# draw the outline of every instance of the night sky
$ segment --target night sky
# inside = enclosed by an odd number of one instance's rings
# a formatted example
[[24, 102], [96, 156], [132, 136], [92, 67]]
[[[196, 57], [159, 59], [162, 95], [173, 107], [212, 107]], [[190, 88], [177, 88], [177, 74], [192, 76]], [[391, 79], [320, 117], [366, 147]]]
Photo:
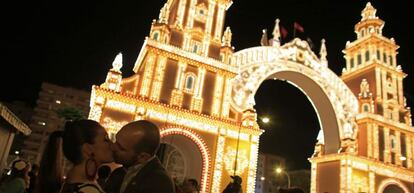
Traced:
[[[58, 1], [45, 0], [41, 1], [10, 1], [2, 6], [1, 17], [2, 24], [1, 49], [1, 82], [0, 101], [22, 100], [34, 105], [42, 80], [60, 85], [89, 90], [93, 84], [99, 84], [103, 82], [116, 54], [122, 51], [124, 58], [124, 66], [122, 70], [125, 77], [132, 75], [132, 69], [145, 37], [149, 32], [152, 19], [158, 18], [159, 10], [167, 0], [127, 0], [123, 1], [91, 0]], [[346, 41], [355, 39], [354, 26], [361, 18], [360, 14], [367, 1], [353, 0], [325, 1], [305, 0], [287, 0], [283, 1], [269, 0], [235, 0], [227, 13], [226, 25], [231, 27], [233, 34], [233, 44], [237, 51], [242, 49], [259, 45], [262, 29], [273, 30], [275, 18], [281, 19], [281, 25], [288, 29], [289, 35], [283, 42], [291, 40], [293, 33], [293, 22], [299, 22], [304, 28], [305, 32], [296, 34], [303, 39], [310, 38], [313, 42], [315, 51], [319, 53], [320, 40], [324, 37], [327, 41], [329, 67], [339, 75], [344, 65], [342, 50], [345, 46]], [[306, 158], [311, 155], [319, 127], [316, 114], [307, 98], [296, 88], [284, 82], [278, 81], [265, 81], [256, 95], [256, 107], [259, 116], [266, 114], [271, 115], [272, 123], [262, 127], [267, 130], [262, 136], [261, 151], [281, 155], [287, 159], [288, 169], [309, 168]], [[409, 76], [405, 80], [405, 92], [409, 105], [413, 108], [414, 100], [413, 78], [414, 74], [413, 61], [410, 57], [414, 48], [414, 39], [410, 30], [412, 23], [408, 1], [398, 1], [379, 0], [371, 2], [377, 10], [377, 15], [385, 21], [384, 36], [393, 37], [400, 46], [398, 62]]]

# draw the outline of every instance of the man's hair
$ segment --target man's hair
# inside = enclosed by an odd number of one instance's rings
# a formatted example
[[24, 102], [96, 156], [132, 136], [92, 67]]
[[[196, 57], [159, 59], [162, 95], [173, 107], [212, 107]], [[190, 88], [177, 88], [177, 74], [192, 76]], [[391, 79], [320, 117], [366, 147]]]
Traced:
[[133, 124], [133, 127], [135, 127], [140, 130], [143, 134], [140, 141], [139, 142], [135, 144], [135, 152], [139, 153], [140, 152], [144, 152], [149, 154], [154, 155], [158, 149], [160, 144], [160, 134], [159, 130], [157, 126], [151, 122], [146, 120], [140, 120], [131, 123], [129, 124]]

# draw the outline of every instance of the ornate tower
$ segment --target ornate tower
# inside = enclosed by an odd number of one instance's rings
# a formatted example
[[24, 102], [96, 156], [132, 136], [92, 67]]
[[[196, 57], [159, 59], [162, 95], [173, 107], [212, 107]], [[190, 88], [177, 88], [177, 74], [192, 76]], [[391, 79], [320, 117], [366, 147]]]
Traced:
[[105, 83], [92, 88], [90, 118], [98, 121], [107, 129], [112, 139], [122, 126], [131, 121], [143, 119], [150, 120], [159, 126], [163, 144], [158, 156], [172, 176], [181, 181], [184, 177], [197, 179], [200, 184], [200, 192], [221, 192], [231, 179], [229, 175], [238, 174], [243, 178], [243, 189], [247, 192], [254, 192], [254, 187], [259, 136], [262, 132], [257, 125], [255, 112], [251, 109], [242, 112], [234, 108], [231, 102], [232, 86], [231, 80], [238, 74], [238, 68], [230, 60], [235, 49], [231, 46], [232, 32], [228, 26], [225, 31], [223, 26], [226, 11], [233, 2], [229, 0], [169, 0], [161, 9], [158, 19], [152, 22], [150, 33], [146, 39], [139, 54], [134, 67], [135, 74], [129, 78], [122, 77], [122, 55], [117, 56], [113, 63], [113, 67], [108, 73]]
[[[370, 191], [375, 189], [377, 191], [381, 189], [380, 184], [375, 183], [388, 178], [399, 182], [398, 186], [403, 187], [409, 187], [413, 185], [407, 178], [410, 174], [406, 172], [413, 170], [413, 157], [412, 153], [414, 145], [413, 130], [411, 119], [411, 112], [405, 101], [403, 90], [403, 80], [406, 75], [402, 70], [401, 66], [397, 62], [397, 49], [399, 48], [394, 39], [385, 37], [382, 32], [385, 22], [376, 16], [376, 9], [368, 2], [362, 12], [362, 20], [355, 25], [355, 31], [357, 38], [355, 41], [346, 43], [346, 47], [343, 51], [346, 62], [346, 66], [343, 70], [342, 79], [359, 99], [359, 105], [360, 113], [357, 117], [358, 129], [358, 155], [374, 160], [372, 163], [372, 168], [367, 176]], [[389, 167], [389, 171], [400, 174], [394, 177], [384, 172], [385, 167]], [[359, 191], [365, 191], [361, 183]]]

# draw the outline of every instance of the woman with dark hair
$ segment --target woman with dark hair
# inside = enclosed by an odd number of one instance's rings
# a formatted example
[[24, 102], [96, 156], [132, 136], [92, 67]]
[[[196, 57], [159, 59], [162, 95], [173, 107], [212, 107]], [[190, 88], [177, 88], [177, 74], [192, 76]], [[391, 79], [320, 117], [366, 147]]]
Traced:
[[[113, 161], [112, 152], [110, 146], [111, 143], [105, 130], [98, 122], [91, 120], [79, 120], [67, 122], [63, 132], [55, 132], [51, 134], [48, 144], [44, 152], [40, 168], [38, 185], [36, 193], [76, 193], [80, 192], [87, 193], [102, 193], [103, 191], [96, 181], [96, 174], [98, 169], [102, 164], [111, 162]], [[64, 157], [74, 165], [68, 172], [64, 181], [62, 168], [63, 162], [62, 149]]]
[[30, 182], [30, 178], [28, 174], [30, 169], [30, 165], [26, 162], [22, 160], [17, 160], [12, 163], [11, 173], [9, 177], [3, 181], [3, 182], [0, 186], [0, 193], [24, 193]]

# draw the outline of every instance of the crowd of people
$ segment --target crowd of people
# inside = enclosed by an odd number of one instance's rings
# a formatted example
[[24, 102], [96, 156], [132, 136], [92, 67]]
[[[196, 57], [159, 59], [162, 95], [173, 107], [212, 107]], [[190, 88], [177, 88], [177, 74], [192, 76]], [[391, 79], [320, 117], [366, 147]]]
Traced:
[[[197, 179], [186, 179], [180, 184], [174, 182], [160, 162], [156, 155], [157, 150], [160, 144], [160, 132], [156, 125], [146, 120], [134, 121], [122, 127], [115, 137], [115, 143], [110, 140], [106, 131], [98, 122], [91, 120], [79, 120], [75, 121], [68, 121], [62, 131], [55, 131], [50, 135], [39, 166], [30, 164], [23, 160], [17, 160], [12, 163], [10, 174], [0, 180], [0, 193], [199, 193], [200, 189]], [[240, 176], [232, 176], [232, 181], [222, 193], [242, 193], [241, 186], [242, 182]], [[64, 158], [71, 162], [72, 167], [64, 173]], [[112, 171], [108, 164], [115, 162], [121, 166]]]

